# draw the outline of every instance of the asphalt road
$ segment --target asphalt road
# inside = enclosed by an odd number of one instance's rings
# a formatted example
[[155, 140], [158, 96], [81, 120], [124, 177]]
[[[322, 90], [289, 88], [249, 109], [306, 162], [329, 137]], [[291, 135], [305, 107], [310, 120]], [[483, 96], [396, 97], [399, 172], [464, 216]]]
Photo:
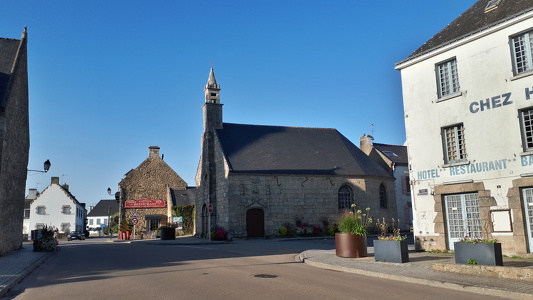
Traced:
[[294, 256], [302, 251], [310, 249], [333, 249], [334, 240], [279, 241], [273, 240], [254, 240], [212, 245], [157, 245], [146, 243], [113, 243], [103, 239], [89, 239], [84, 241], [61, 242], [61, 249], [1, 299], [92, 299], [255, 299], [440, 299], [453, 300], [502, 299], [492, 297], [415, 284], [411, 284], [316, 268], [294, 261]]

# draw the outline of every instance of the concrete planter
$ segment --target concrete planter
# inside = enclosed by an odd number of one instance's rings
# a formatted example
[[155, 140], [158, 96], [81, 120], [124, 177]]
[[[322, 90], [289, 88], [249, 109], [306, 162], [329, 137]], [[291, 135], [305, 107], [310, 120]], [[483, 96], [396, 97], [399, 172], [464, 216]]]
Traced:
[[409, 262], [408, 248], [408, 244], [406, 240], [400, 241], [378, 240], [373, 240], [374, 248], [375, 261], [389, 262], [404, 263]]
[[367, 239], [366, 235], [362, 236], [351, 234], [336, 233], [335, 237], [336, 255], [340, 257], [350, 258], [361, 257], [367, 257]]
[[477, 262], [477, 264], [482, 265], [490, 265], [503, 266], [503, 260], [502, 256], [501, 243], [465, 243], [458, 242], [454, 243], [455, 259], [455, 264], [469, 264], [469, 260]]

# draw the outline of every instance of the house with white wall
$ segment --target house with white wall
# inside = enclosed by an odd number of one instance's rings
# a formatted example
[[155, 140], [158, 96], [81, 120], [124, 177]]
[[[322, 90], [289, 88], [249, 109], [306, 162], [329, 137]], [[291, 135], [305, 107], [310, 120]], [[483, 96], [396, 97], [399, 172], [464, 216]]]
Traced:
[[107, 228], [112, 221], [113, 216], [119, 212], [119, 207], [118, 202], [114, 199], [110, 200], [100, 200], [91, 210], [87, 215], [87, 229], [91, 236], [103, 236], [105, 228]]
[[29, 229], [31, 230], [43, 228], [44, 226], [53, 227], [59, 230], [60, 234], [74, 231], [84, 231], [84, 224], [86, 213], [85, 204], [80, 202], [69, 192], [69, 188], [67, 184], [59, 185], [59, 177], [51, 177], [51, 184], [40, 193], [30, 204], [30, 216]]
[[426, 250], [437, 249], [454, 249], [454, 243], [466, 236], [498, 239], [502, 244], [503, 252], [508, 254], [533, 252], [533, 0], [480, 0], [396, 66], [401, 73], [404, 110], [414, 216], [414, 231], [417, 248]]

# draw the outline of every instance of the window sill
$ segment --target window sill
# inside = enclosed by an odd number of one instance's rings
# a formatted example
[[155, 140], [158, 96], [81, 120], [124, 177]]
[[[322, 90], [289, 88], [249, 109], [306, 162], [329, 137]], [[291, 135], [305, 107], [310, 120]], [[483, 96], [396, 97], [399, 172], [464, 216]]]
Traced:
[[533, 150], [528, 150], [530, 151], [526, 151], [519, 154], [521, 156], [528, 156], [533, 155]]
[[435, 103], [437, 103], [445, 101], [458, 97], [462, 96], [462, 92], [458, 92], [460, 93], [457, 93], [445, 96], [440, 98], [435, 101]]
[[524, 77], [528, 77], [533, 75], [533, 71], [525, 71], [527, 72], [523, 72], [519, 74], [514, 75], [510, 80], [512, 81], [524, 78]]
[[464, 161], [455, 162], [451, 163], [445, 164], [441, 167], [445, 168], [448, 167], [453, 167], [457, 166], [466, 165], [470, 164], [470, 161], [466, 160]]

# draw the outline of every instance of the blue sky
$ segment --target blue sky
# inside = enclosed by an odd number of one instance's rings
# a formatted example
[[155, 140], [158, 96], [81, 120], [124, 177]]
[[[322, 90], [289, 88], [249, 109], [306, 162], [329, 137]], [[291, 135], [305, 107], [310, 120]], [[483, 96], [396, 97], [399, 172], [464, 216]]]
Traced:
[[20, 38], [24, 26], [28, 27], [29, 55], [30, 121], [31, 140], [29, 169], [39, 169], [47, 158], [53, 163], [47, 174], [29, 173], [26, 188], [44, 189], [50, 182], [50, 176], [59, 176], [61, 183], [69, 184], [71, 193], [81, 202], [94, 205], [101, 199], [109, 198], [106, 191], [109, 186], [115, 192], [123, 175], [147, 158], [149, 145], [160, 146], [166, 162], [191, 186], [195, 185], [194, 178], [200, 154], [200, 138], [202, 127], [203, 90], [210, 68], [214, 68], [221, 91], [225, 122], [253, 124], [336, 128], [358, 146], [361, 134], [371, 134], [373, 123], [375, 143], [403, 144], [405, 139], [400, 72], [394, 70], [394, 64], [402, 60], [473, 4], [476, 0], [338, 1], [295, 0], [279, 1], [197, 1], [114, 1], [0, 0], [0, 37]]

